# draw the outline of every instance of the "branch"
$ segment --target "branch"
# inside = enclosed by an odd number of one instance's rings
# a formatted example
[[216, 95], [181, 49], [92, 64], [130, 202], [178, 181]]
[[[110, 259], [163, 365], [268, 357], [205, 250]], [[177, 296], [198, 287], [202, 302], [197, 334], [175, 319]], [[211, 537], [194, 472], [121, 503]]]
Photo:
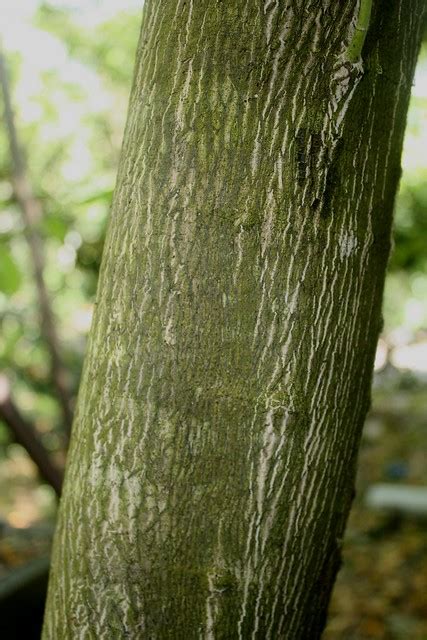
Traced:
[[25, 160], [16, 130], [5, 60], [0, 49], [0, 81], [4, 102], [4, 116], [12, 161], [12, 182], [16, 198], [20, 207], [24, 224], [24, 232], [30, 250], [39, 303], [41, 332], [48, 349], [51, 363], [51, 378], [62, 409], [65, 427], [69, 435], [71, 430], [72, 418], [71, 397], [66, 383], [67, 372], [60, 355], [58, 336], [55, 327], [54, 318], [44, 278], [44, 265], [42, 241], [35, 225], [42, 216], [42, 208], [40, 203], [34, 195], [27, 174]]
[[54, 489], [58, 497], [60, 496], [63, 479], [63, 472], [52, 461], [48, 452], [42, 444], [34, 426], [23, 417], [10, 396], [10, 389], [8, 381], [5, 376], [0, 374], [0, 417], [12, 432], [16, 441], [23, 446], [37, 467], [41, 475]]
[[345, 53], [345, 58], [349, 61], [355, 64], [359, 61], [369, 27], [372, 7], [372, 0], [359, 0], [359, 9], [357, 21], [353, 34]]

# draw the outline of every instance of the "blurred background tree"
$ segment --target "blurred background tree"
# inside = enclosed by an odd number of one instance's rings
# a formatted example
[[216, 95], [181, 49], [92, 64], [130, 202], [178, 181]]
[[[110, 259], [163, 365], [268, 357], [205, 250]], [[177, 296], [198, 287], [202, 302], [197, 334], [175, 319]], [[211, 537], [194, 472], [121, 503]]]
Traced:
[[[70, 395], [75, 398], [89, 329], [106, 226], [120, 149], [140, 22], [141, 0], [51, 0], [5, 0], [0, 6], [0, 29], [7, 61], [17, 129], [27, 157], [28, 177], [44, 212], [37, 224], [45, 263], [44, 275], [50, 298]], [[349, 524], [344, 567], [336, 587], [326, 638], [368, 638], [425, 639], [427, 635], [427, 565], [426, 523], [396, 511], [380, 513], [365, 501], [368, 488], [378, 482], [427, 486], [426, 407], [427, 351], [427, 47], [425, 43], [420, 56], [410, 110], [404, 151], [402, 180], [396, 208], [394, 243], [384, 302], [385, 327], [379, 347], [372, 411], [366, 425], [361, 453], [359, 493]], [[0, 372], [9, 382], [13, 401], [24, 419], [32, 424], [55, 465], [63, 468], [67, 442], [62, 411], [49, 367], [49, 354], [39, 319], [39, 301], [21, 215], [12, 186], [12, 167], [6, 129], [0, 126]], [[3, 581], [30, 560], [36, 562], [48, 555], [56, 508], [55, 491], [40, 478], [31, 459], [16, 441], [6, 423], [0, 420], [0, 611]]]

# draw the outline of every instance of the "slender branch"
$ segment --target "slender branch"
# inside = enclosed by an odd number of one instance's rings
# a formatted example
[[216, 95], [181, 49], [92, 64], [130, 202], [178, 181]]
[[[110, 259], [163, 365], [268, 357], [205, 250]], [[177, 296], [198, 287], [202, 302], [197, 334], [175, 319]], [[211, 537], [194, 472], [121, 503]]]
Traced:
[[24, 223], [25, 235], [30, 251], [39, 301], [41, 332], [49, 352], [51, 365], [51, 377], [57, 396], [62, 408], [64, 422], [68, 435], [71, 431], [72, 417], [71, 398], [67, 385], [67, 372], [60, 355], [59, 343], [54, 321], [54, 317], [49, 298], [44, 278], [44, 263], [42, 242], [36, 226], [42, 215], [42, 208], [39, 200], [35, 197], [27, 176], [25, 160], [16, 130], [5, 60], [0, 49], [0, 81], [4, 102], [4, 116], [12, 160], [12, 181], [15, 195], [21, 210]]
[[360, 0], [358, 17], [354, 31], [345, 53], [345, 58], [349, 61], [355, 64], [359, 61], [369, 27], [372, 7], [372, 0]]
[[58, 496], [60, 496], [63, 479], [63, 475], [62, 470], [53, 463], [48, 452], [42, 444], [35, 428], [28, 420], [23, 417], [13, 401], [11, 397], [9, 383], [4, 375], [0, 375], [0, 417], [10, 429], [13, 434], [16, 441], [23, 446], [37, 467], [41, 475], [53, 488]]

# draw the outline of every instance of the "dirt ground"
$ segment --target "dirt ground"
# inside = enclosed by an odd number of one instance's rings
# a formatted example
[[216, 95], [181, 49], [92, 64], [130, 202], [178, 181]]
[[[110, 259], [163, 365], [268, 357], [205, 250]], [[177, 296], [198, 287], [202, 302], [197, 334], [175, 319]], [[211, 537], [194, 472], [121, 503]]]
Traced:
[[427, 394], [424, 382], [407, 375], [396, 380], [378, 377], [373, 396], [373, 406], [366, 423], [360, 454], [356, 498], [348, 524], [343, 553], [343, 566], [339, 574], [331, 602], [328, 625], [323, 640], [427, 640], [427, 513], [424, 519], [383, 512], [374, 512], [365, 505], [366, 490], [374, 483], [383, 482], [427, 487]]

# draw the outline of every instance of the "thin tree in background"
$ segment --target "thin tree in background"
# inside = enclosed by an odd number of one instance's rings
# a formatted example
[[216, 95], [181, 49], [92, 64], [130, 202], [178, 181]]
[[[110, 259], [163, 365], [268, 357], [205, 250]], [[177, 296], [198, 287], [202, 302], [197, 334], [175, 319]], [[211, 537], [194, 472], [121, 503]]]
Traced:
[[24, 234], [28, 244], [36, 287], [38, 306], [40, 318], [40, 330], [50, 358], [51, 379], [62, 410], [64, 428], [69, 437], [72, 423], [72, 408], [71, 395], [67, 382], [68, 374], [61, 355], [55, 320], [44, 276], [44, 258], [42, 241], [37, 227], [43, 215], [41, 204], [33, 192], [27, 173], [25, 157], [15, 124], [10, 88], [4, 56], [0, 49], [0, 84], [3, 96], [4, 110], [4, 122], [10, 149], [11, 163], [11, 180], [15, 196], [21, 212], [24, 228]]
[[102, 266], [95, 315], [81, 387], [56, 538], [44, 632], [45, 640], [68, 638], [318, 638], [323, 630], [329, 598], [339, 564], [343, 532], [353, 496], [357, 450], [369, 399], [374, 354], [381, 321], [381, 303], [407, 106], [424, 20], [425, 4], [422, 0], [360, 1], [227, 2], [147, 0], [112, 214]]

